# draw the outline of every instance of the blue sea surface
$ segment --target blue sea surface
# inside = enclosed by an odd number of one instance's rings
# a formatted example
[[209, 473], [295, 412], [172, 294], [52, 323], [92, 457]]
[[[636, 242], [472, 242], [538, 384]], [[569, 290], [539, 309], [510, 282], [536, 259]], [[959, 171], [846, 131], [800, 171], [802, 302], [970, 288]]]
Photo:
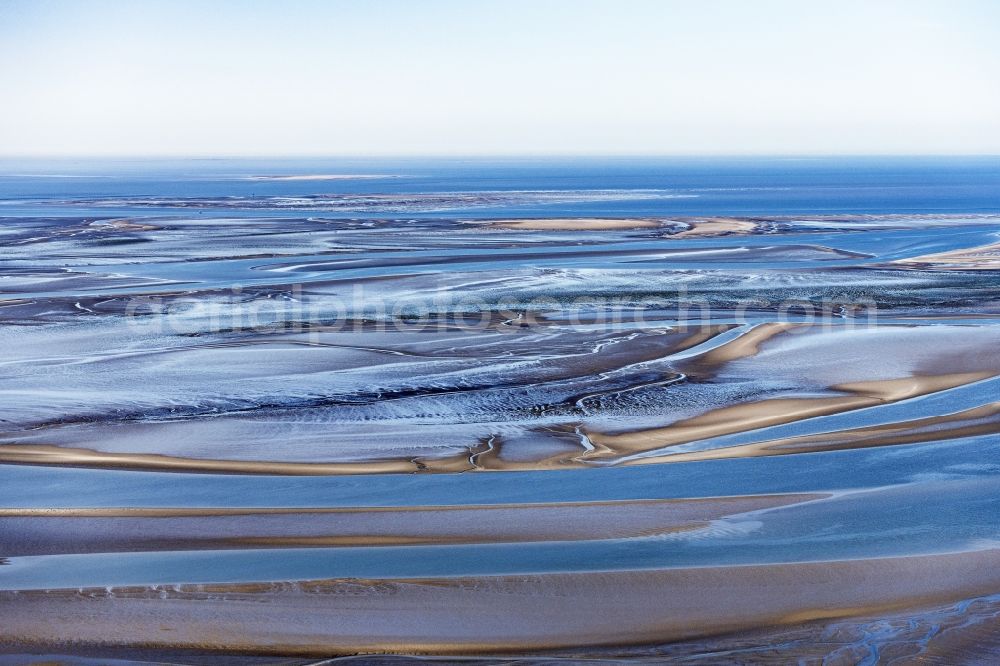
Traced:
[[[290, 197], [321, 194], [381, 193], [392, 194], [545, 191], [665, 192], [678, 198], [559, 203], [553, 204], [474, 208], [474, 217], [488, 218], [515, 214], [520, 217], [569, 216], [886, 214], [905, 213], [994, 213], [1000, 205], [1000, 156], [965, 157], [772, 157], [641, 158], [451, 158], [165, 159], [0, 159], [0, 213], [22, 211], [17, 204], [24, 199], [51, 202], [81, 198], [122, 197]], [[339, 180], [249, 180], [251, 176], [351, 174], [393, 176], [385, 179]], [[86, 207], [52, 204], [40, 207], [47, 214], [80, 214]], [[421, 212], [421, 216], [454, 216], [454, 210]], [[365, 217], [398, 217], [391, 213], [373, 212]], [[323, 215], [351, 217], [357, 213], [329, 212]]]

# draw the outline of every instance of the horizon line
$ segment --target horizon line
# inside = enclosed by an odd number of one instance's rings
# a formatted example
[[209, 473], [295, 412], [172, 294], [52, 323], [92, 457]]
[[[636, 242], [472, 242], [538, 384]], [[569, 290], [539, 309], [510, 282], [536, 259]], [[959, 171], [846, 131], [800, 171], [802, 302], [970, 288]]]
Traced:
[[752, 158], [791, 159], [854, 158], [1000, 158], [1000, 152], [882, 152], [860, 153], [807, 152], [699, 153], [608, 153], [594, 152], [566, 153], [562, 152], [540, 153], [471, 152], [467, 153], [227, 153], [152, 153], [0, 153], [0, 160], [35, 159], [178, 159], [201, 160], [254, 159], [550, 159], [554, 158], [579, 159], [678, 159]]

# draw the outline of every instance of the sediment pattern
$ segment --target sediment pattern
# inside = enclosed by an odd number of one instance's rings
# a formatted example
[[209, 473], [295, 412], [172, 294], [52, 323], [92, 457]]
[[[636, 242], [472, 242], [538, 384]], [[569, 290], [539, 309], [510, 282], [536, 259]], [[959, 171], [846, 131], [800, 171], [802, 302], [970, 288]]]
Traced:
[[[583, 658], [787, 661], [797, 659], [934, 659], [995, 654], [1000, 496], [1000, 277], [994, 257], [1000, 220], [988, 215], [759, 217], [515, 216], [515, 206], [682, 196], [676, 192], [606, 190], [397, 195], [70, 198], [45, 204], [87, 215], [21, 213], [4, 218], [0, 271], [0, 645], [7, 654], [108, 655], [260, 654], [306, 658], [364, 653], [530, 655], [541, 662]], [[344, 219], [304, 216], [300, 211], [384, 215]]]

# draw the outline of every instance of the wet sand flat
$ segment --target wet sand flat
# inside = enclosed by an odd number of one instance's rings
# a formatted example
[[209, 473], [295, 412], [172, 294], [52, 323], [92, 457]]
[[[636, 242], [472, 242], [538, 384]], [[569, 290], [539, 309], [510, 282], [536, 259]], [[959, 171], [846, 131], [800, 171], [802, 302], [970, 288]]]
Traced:
[[8, 556], [66, 553], [245, 548], [256, 547], [422, 545], [594, 540], [645, 537], [697, 529], [725, 516], [821, 499], [826, 495], [785, 495], [698, 499], [465, 506], [343, 508], [236, 509], [216, 508], [0, 509], [0, 534], [17, 534], [17, 541], [6, 545], [3, 553]]
[[[654, 643], [829, 618], [868, 614], [956, 600], [1000, 589], [1000, 555], [996, 549], [955, 554], [792, 564], [640, 571], [403, 580], [354, 580], [45, 591], [0, 592], [0, 609], [6, 617], [2, 637], [7, 645], [65, 645], [67, 635], [78, 645], [244, 651], [260, 654], [332, 655], [361, 652], [472, 653]], [[57, 624], [45, 620], [53, 616], [65, 618]]]
[[[829, 388], [848, 395], [817, 398], [795, 398], [773, 399], [721, 408], [666, 426], [615, 433], [584, 430], [585, 438], [597, 447], [580, 452], [557, 452], [532, 460], [518, 462], [500, 458], [501, 447], [492, 441], [471, 444], [465, 452], [446, 457], [404, 458], [393, 460], [354, 462], [295, 462], [215, 459], [121, 452], [105, 452], [64, 446], [7, 444], [0, 447], [0, 462], [22, 464], [207, 473], [274, 474], [313, 476], [394, 473], [449, 473], [475, 471], [504, 471], [583, 467], [597, 463], [618, 462], [623, 457], [692, 442], [898, 402], [963, 386], [996, 376], [994, 372], [973, 372], [842, 384]], [[753, 455], [776, 455], [806, 451], [765, 444], [631, 458], [625, 464], [652, 464], [662, 462], [682, 462]], [[957, 436], [993, 431], [992, 426], [984, 426], [970, 432], [956, 431]], [[925, 435], [913, 441], [932, 441], [936, 435]], [[850, 442], [830, 448], [852, 448]]]
[[[808, 424], [822, 417], [886, 406], [975, 384], [1000, 373], [995, 327], [962, 325], [891, 325], [852, 330], [781, 321], [747, 325], [682, 326], [595, 334], [563, 332], [557, 320], [531, 321], [507, 335], [462, 335], [416, 332], [269, 334], [223, 344], [190, 339], [169, 355], [161, 348], [95, 356], [86, 364], [69, 364], [71, 372], [154, 366], [162, 377], [175, 377], [177, 399], [200, 388], [186, 370], [192, 364], [247, 394], [257, 390], [265, 401], [273, 390], [302, 392], [339, 384], [340, 395], [254, 410], [240, 409], [220, 417], [117, 422], [85, 416], [49, 424], [31, 413], [52, 413], [55, 399], [79, 400], [50, 390], [47, 400], [10, 413], [9, 423], [24, 423], [25, 430], [0, 433], [0, 460], [10, 463], [238, 474], [339, 475], [552, 469], [616, 463], [620, 458], [665, 447], [795, 423]], [[442, 420], [433, 428], [405, 429], [398, 418], [418, 418], [429, 406]], [[783, 382], [782, 390], [734, 395], [731, 388]], [[401, 388], [366, 389], [372, 376], [391, 377]], [[303, 363], [313, 370], [272, 388], [272, 377], [297, 373]], [[66, 342], [89, 349], [100, 341], [70, 337]], [[491, 424], [488, 415], [512, 413], [521, 409], [517, 417]], [[844, 364], [838, 354], [846, 344], [857, 362]], [[333, 430], [313, 415], [341, 420]], [[531, 415], [542, 399], [549, 403], [536, 417]], [[469, 407], [485, 417], [469, 419], [465, 415]]]

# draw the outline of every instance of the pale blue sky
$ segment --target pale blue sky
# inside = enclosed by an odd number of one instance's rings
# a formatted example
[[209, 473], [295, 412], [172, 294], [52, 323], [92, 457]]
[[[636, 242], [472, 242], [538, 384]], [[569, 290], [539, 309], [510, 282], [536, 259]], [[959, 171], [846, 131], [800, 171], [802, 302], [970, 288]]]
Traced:
[[309, 1], [240, 2], [0, 0], [0, 154], [187, 154], [191, 155], [290, 154], [483, 154], [1000, 153], [1000, 3], [993, 0], [642, 1]]

